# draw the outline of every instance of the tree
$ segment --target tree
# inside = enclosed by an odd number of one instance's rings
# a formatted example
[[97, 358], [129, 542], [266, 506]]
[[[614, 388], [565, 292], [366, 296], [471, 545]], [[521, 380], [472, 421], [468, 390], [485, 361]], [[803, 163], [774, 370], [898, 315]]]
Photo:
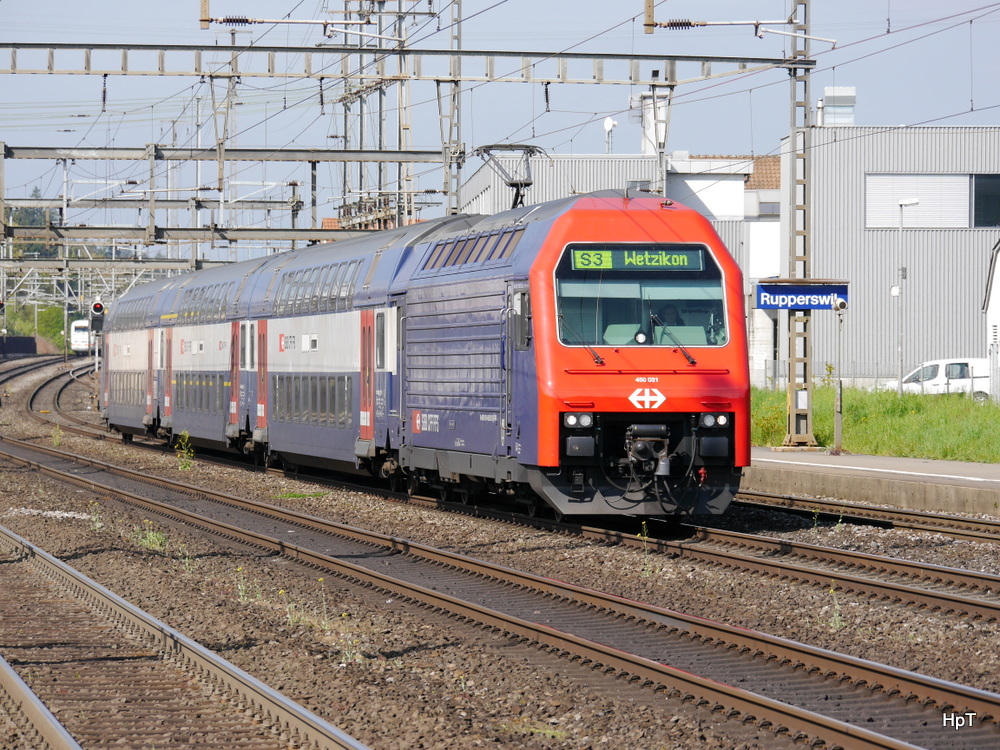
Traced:
[[61, 344], [64, 336], [68, 336], [68, 330], [63, 334], [64, 326], [64, 319], [62, 307], [50, 307], [39, 311], [38, 316], [38, 335], [45, 338], [57, 344]]
[[[23, 240], [13, 240], [13, 254], [15, 258], [32, 258], [57, 257], [57, 247], [42, 243]], [[26, 226], [37, 227], [46, 226], [48, 219], [46, 209], [38, 207], [24, 207], [11, 210], [10, 223], [15, 226]], [[30, 198], [40, 200], [42, 195], [40, 190], [36, 185], [32, 190]]]

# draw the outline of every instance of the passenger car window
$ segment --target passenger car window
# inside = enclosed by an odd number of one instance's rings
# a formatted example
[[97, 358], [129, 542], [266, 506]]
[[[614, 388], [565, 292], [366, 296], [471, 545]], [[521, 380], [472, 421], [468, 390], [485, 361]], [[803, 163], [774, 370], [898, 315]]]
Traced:
[[970, 369], [968, 363], [947, 363], [945, 371], [945, 375], [947, 379], [968, 379], [970, 376]]
[[904, 380], [904, 383], [918, 383], [932, 380], [937, 377], [939, 369], [939, 365], [928, 365], [914, 372]]

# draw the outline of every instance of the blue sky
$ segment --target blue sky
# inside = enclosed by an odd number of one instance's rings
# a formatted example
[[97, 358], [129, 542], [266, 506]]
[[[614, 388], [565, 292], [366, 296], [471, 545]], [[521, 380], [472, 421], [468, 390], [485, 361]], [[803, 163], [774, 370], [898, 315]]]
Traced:
[[[994, 40], [1000, 25], [1000, 3], [918, 0], [813, 0], [813, 35], [835, 39], [837, 45], [814, 41], [813, 99], [821, 97], [825, 85], [857, 87], [856, 123], [862, 125], [996, 126], [1000, 117], [1000, 50]], [[13, 145], [98, 146], [193, 141], [195, 101], [207, 110], [212, 90], [197, 78], [109, 78], [103, 113], [101, 77], [3, 76], [0, 100], [0, 140]], [[464, 0], [464, 48], [659, 54], [784, 56], [789, 41], [778, 33], [756, 38], [748, 25], [642, 33], [643, 0]], [[628, 97], [641, 91], [622, 86], [550, 86], [547, 94], [539, 84], [496, 83], [473, 86], [463, 97], [463, 139], [469, 149], [488, 143], [526, 142], [554, 153], [604, 153], [604, 118], [610, 116], [619, 123], [613, 142], [616, 154], [639, 151], [638, 126], [628, 114]], [[104, 42], [229, 44], [228, 28], [199, 29], [197, 0], [168, 3], [140, 3], [115, 0], [0, 0], [0, 41]], [[679, 87], [667, 147], [699, 154], [773, 154], [788, 129], [789, 77], [782, 71], [769, 71]], [[343, 123], [328, 104], [321, 114], [315, 83], [257, 81], [241, 83], [237, 146], [331, 147], [343, 133]], [[700, 1], [670, 0], [657, 3], [656, 20], [752, 21], [781, 19], [788, 14], [788, 0]], [[330, 19], [329, 11], [343, 8], [341, 0], [322, 2], [212, 0], [212, 16], [239, 15], [262, 18]], [[324, 41], [317, 27], [290, 25], [243, 27], [239, 41], [311, 46]], [[429, 89], [413, 89], [415, 148], [437, 148], [437, 111]], [[415, 47], [445, 48], [448, 39], [436, 22], [423, 19], [410, 28]], [[27, 174], [18, 164], [7, 177], [8, 190], [26, 189], [49, 177]], [[439, 187], [439, 177], [426, 174], [426, 187]], [[433, 0], [434, 10], [445, 8], [449, 0]], [[426, 12], [428, 0], [418, 0], [413, 7]]]

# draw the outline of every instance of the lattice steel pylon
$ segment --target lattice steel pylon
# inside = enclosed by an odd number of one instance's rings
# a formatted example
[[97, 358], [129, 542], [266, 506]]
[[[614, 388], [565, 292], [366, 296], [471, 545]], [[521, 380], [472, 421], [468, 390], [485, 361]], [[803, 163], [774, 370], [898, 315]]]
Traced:
[[[459, 190], [461, 182], [461, 169], [466, 157], [464, 144], [461, 139], [461, 119], [460, 115], [462, 71], [462, 57], [457, 55], [449, 59], [449, 78], [436, 81], [441, 135], [443, 166], [443, 191], [447, 197], [447, 214], [452, 215], [459, 213]], [[461, 0], [452, 0], [450, 8], [449, 47], [452, 51], [462, 51], [461, 25], [462, 19]]]
[[[5, 144], [0, 152], [0, 237], [60, 243], [95, 239], [157, 244], [175, 242], [260, 242], [325, 241], [358, 231], [412, 222], [421, 195], [442, 194], [449, 214], [459, 212], [461, 169], [467, 157], [460, 110], [463, 87], [502, 83], [571, 86], [673, 87], [777, 67], [802, 68], [813, 61], [782, 58], [528, 50], [466, 50], [461, 35], [462, 6], [459, 0], [446, 4], [408, 0], [337, 0], [344, 20], [257, 19], [243, 16], [212, 18], [208, 0], [201, 0], [201, 27], [315, 23], [328, 39], [342, 35], [346, 42], [304, 46], [238, 45], [0, 42], [0, 75], [68, 76], [191, 76], [220, 81], [280, 79], [310, 82], [318, 89], [321, 116], [332, 104], [345, 108], [343, 131], [325, 137], [337, 139], [336, 148], [236, 148], [226, 137], [232, 128], [217, 111], [218, 132], [213, 147], [180, 149], [162, 144], [111, 148], [41, 149]], [[139, 208], [143, 219], [166, 211], [189, 210], [195, 214], [190, 227], [175, 226], [168, 212], [166, 224], [150, 220], [137, 227], [114, 216], [102, 228], [64, 218], [59, 226], [23, 227], [12, 224], [3, 187], [4, 162], [9, 159], [90, 159], [99, 154], [101, 158], [147, 162], [151, 171], [165, 162], [176, 162], [166, 169], [191, 168], [196, 189], [182, 198], [169, 183], [155, 190], [150, 176], [140, 206], [132, 189], [100, 204], [110, 212]], [[310, 184], [312, 227], [296, 225], [301, 200], [291, 197], [291, 229], [253, 221], [242, 226], [231, 217], [226, 196], [206, 197], [197, 164], [234, 161], [295, 161], [310, 173], [287, 183]], [[345, 163], [341, 196], [332, 196], [328, 202], [345, 201], [341, 217], [349, 220], [337, 228], [318, 228], [318, 163]], [[414, 134], [418, 124], [411, 106], [411, 86], [437, 86], [439, 138]], [[408, 38], [406, 22], [421, 17], [438, 21], [449, 40], [446, 48], [414, 46]], [[416, 187], [413, 163], [441, 165], [443, 190], [427, 190]], [[432, 149], [413, 150], [413, 140], [435, 142]], [[240, 202], [248, 210], [283, 210], [256, 200], [257, 209]], [[398, 148], [392, 149], [391, 118], [396, 118]], [[196, 213], [208, 209], [218, 214], [205, 222]], [[392, 86], [399, 92], [395, 108], [389, 104]], [[675, 76], [679, 65], [699, 71]], [[51, 196], [42, 196], [52, 204], [65, 202]], [[231, 104], [234, 95], [230, 86], [225, 100]], [[72, 209], [86, 209], [78, 199]]]
[[[810, 66], [790, 67], [791, 119], [785, 180], [788, 192], [788, 278], [806, 279], [811, 277], [810, 147], [811, 112], [810, 107]], [[787, 430], [783, 445], [804, 447], [817, 445], [812, 428], [812, 373], [811, 309], [788, 311], [788, 335]], [[793, 0], [789, 20], [793, 22], [792, 59], [807, 61], [810, 57], [809, 0]]]

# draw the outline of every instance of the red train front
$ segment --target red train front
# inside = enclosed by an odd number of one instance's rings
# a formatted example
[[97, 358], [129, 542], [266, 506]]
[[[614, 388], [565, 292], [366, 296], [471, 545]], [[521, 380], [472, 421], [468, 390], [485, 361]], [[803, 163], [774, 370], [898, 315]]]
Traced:
[[[741, 467], [749, 464], [749, 384], [742, 273], [708, 222], [696, 212], [660, 198], [584, 197], [553, 223], [529, 273], [537, 387], [537, 469], [529, 472], [532, 488], [563, 514], [613, 514], [666, 515], [723, 512], [738, 487]], [[521, 413], [522, 428], [529, 419]]]

